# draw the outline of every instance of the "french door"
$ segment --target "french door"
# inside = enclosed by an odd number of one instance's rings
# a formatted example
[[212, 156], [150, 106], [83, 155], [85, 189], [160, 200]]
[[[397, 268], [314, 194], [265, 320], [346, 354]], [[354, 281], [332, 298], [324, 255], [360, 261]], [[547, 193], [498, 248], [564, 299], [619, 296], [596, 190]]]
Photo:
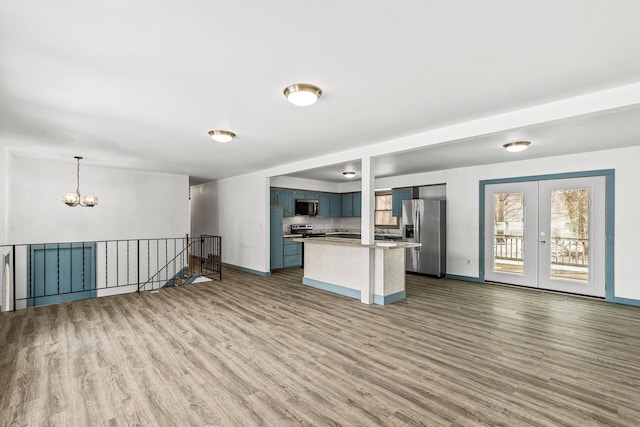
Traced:
[[605, 297], [605, 176], [491, 184], [485, 186], [485, 280], [600, 297]]

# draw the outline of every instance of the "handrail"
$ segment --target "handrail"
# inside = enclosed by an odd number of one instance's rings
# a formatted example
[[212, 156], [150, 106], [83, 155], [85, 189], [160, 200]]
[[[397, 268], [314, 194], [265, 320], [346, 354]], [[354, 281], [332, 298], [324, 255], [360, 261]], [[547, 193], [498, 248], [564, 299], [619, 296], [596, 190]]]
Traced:
[[206, 235], [194, 237], [187, 235], [182, 237], [102, 240], [95, 241], [12, 244], [0, 244], [0, 253], [9, 253], [10, 267], [6, 273], [9, 280], [0, 286], [6, 286], [13, 304], [2, 305], [3, 311], [45, 304], [148, 290], [150, 282], [155, 289], [156, 281], [161, 287], [172, 284], [187, 271], [192, 274], [198, 270], [201, 275], [222, 280], [221, 236]]
[[[156, 276], [157, 276], [174, 261], [184, 254], [184, 252], [191, 248], [193, 241], [189, 241], [185, 247], [162, 267], [152, 276], [143, 284], [139, 284], [136, 292], [140, 292], [141, 289], [145, 288], [148, 283], [153, 282]], [[187, 260], [187, 267], [189, 263]]]

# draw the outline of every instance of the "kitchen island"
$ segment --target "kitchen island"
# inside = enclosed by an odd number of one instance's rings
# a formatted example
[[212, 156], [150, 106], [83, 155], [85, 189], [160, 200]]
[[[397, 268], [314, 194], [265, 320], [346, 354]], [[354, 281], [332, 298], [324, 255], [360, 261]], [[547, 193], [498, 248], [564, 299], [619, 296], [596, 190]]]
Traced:
[[304, 271], [303, 284], [353, 298], [362, 299], [362, 291], [368, 292], [367, 281], [369, 271], [365, 271], [366, 265], [360, 261], [373, 251], [373, 304], [386, 305], [406, 298], [405, 285], [405, 248], [421, 246], [417, 243], [378, 241], [369, 245], [363, 244], [358, 240], [346, 238], [325, 237], [293, 239], [304, 244]]

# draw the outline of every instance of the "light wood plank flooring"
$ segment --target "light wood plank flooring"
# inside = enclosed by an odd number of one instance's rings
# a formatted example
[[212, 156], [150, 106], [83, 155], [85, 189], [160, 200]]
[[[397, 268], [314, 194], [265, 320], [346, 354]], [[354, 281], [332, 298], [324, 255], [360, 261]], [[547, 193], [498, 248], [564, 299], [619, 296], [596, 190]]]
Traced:
[[294, 267], [265, 278], [225, 269], [223, 281], [165, 289], [157, 293], [131, 294], [28, 309], [0, 315], [0, 425], [114, 426], [127, 425], [174, 425], [275, 426], [304, 425], [474, 426], [483, 425], [640, 426], [640, 309], [590, 299], [510, 287], [408, 276], [408, 299], [385, 307], [373, 306], [301, 285], [301, 270]]

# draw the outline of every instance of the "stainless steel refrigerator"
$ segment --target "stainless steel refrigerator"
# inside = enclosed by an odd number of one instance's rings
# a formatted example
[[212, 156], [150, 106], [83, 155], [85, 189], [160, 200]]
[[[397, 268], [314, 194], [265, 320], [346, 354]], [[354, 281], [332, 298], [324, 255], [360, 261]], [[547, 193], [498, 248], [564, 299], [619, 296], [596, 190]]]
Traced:
[[415, 199], [403, 201], [402, 218], [402, 224], [403, 240], [407, 242], [421, 243], [422, 247], [410, 248], [406, 249], [406, 271], [424, 274], [439, 277], [444, 277], [446, 273], [446, 202], [442, 200]]

